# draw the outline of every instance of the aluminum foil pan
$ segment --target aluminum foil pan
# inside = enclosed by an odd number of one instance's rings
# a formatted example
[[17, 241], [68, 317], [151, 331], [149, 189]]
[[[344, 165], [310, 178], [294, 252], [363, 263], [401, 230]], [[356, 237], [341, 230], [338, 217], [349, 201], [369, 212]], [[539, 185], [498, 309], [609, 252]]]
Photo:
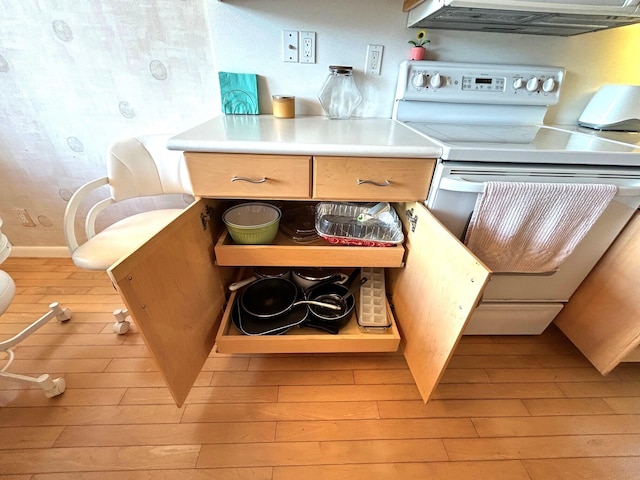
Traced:
[[316, 207], [315, 226], [319, 236], [330, 243], [344, 245], [369, 246], [394, 246], [404, 241], [401, 223], [394, 209], [390, 208], [383, 209], [380, 213], [371, 216], [368, 212], [375, 211], [376, 204], [366, 203], [320, 202]]

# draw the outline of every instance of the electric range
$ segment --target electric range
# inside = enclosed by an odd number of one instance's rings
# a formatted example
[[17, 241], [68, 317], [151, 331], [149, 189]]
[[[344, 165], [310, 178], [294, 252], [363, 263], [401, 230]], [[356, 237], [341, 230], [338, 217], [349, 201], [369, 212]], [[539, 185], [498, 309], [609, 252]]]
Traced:
[[[556, 271], [544, 272], [494, 272], [479, 306], [465, 330], [465, 334], [539, 334], [553, 319], [627, 223], [640, 204], [640, 147], [634, 136], [587, 131], [579, 127], [543, 124], [549, 106], [558, 104], [566, 75], [564, 68], [551, 66], [455, 63], [450, 62], [408, 61], [401, 63], [392, 119], [439, 144], [443, 150], [437, 162], [425, 206], [462, 242], [471, 217], [489, 182], [567, 183], [582, 184], [614, 184], [617, 190], [616, 195], [583, 239]], [[527, 198], [513, 198], [513, 204], [526, 204]]]

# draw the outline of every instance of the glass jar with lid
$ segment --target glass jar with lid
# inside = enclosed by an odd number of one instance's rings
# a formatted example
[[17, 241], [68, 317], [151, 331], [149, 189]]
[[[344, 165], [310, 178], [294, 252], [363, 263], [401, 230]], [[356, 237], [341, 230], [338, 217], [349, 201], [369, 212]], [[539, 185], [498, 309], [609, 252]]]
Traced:
[[339, 66], [331, 65], [329, 68], [330, 72], [325, 82], [318, 95], [319, 100], [326, 116], [331, 119], [349, 119], [362, 100], [362, 96], [353, 77], [351, 66]]

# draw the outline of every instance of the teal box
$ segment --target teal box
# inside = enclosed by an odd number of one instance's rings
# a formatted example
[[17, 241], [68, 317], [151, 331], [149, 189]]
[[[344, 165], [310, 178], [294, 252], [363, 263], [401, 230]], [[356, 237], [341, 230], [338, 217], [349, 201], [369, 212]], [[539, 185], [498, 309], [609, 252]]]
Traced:
[[253, 74], [223, 72], [219, 72], [219, 77], [222, 112], [225, 114], [238, 114], [255, 115], [259, 114], [257, 80], [257, 76]]

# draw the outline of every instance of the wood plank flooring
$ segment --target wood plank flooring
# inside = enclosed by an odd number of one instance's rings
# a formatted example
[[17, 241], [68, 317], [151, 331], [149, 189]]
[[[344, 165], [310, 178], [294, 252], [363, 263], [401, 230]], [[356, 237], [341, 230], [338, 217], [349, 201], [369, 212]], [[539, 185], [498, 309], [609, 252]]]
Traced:
[[542, 336], [502, 337], [464, 337], [431, 402], [424, 406], [401, 354], [231, 356], [211, 354], [183, 408], [176, 408], [136, 328], [123, 337], [111, 333], [112, 310], [122, 306], [105, 273], [80, 272], [66, 259], [8, 259], [2, 266], [17, 282], [17, 297], [0, 320], [0, 338], [9, 338], [45, 312], [49, 303], [56, 300], [73, 311], [73, 319], [63, 324], [52, 321], [15, 348], [16, 359], [10, 372], [36, 375], [45, 373], [66, 378], [67, 390], [63, 395], [48, 400], [42, 390], [0, 380], [0, 480], [140, 480], [145, 479], [216, 480], [383, 480], [464, 479], [519, 480], [636, 479], [640, 471], [640, 364], [623, 364], [606, 377], [601, 376], [553, 325]]

